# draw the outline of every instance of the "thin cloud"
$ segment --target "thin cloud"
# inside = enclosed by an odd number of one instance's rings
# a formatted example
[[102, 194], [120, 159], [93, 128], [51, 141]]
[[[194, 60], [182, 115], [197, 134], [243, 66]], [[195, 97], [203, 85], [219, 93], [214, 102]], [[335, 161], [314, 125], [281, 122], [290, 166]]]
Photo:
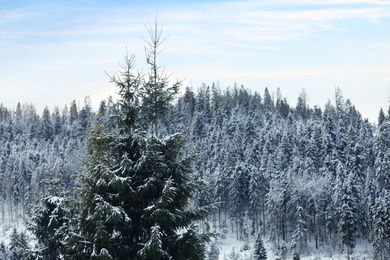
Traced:
[[296, 4], [300, 4], [323, 5], [336, 5], [355, 4], [365, 4], [384, 5], [389, 5], [389, 2], [384, 1], [380, 0], [296, 0], [295, 3]]
[[[164, 35], [170, 35], [164, 44], [166, 48], [160, 57], [179, 78], [189, 78], [196, 82], [218, 80], [232, 83], [238, 80], [250, 82], [247, 87], [263, 87], [267, 84], [294, 84], [302, 88], [311, 84], [321, 85], [325, 88], [341, 83], [359, 84], [362, 80], [384, 87], [390, 80], [390, 68], [378, 66], [385, 63], [388, 58], [386, 29], [390, 16], [390, 1], [370, 0], [270, 0], [252, 1], [205, 2], [157, 3], [158, 21], [164, 24]], [[145, 60], [142, 37], [149, 38], [144, 25], [155, 20], [156, 8], [142, 2], [120, 6], [113, 3], [89, 8], [77, 8], [78, 3], [50, 5], [39, 5], [39, 0], [36, 5], [12, 10], [0, 11], [0, 51], [7, 63], [4, 74], [14, 76], [2, 77], [1, 85], [15, 87], [24, 85], [45, 87], [54, 86], [63, 87], [74, 99], [77, 92], [84, 88], [83, 94], [89, 91], [88, 85], [95, 84], [99, 73], [116, 71], [127, 46], [130, 53], [137, 53], [137, 65]], [[25, 67], [34, 69], [28, 77], [18, 78], [21, 61]], [[384, 46], [369, 49], [370, 43], [382, 41]], [[350, 24], [363, 25], [362, 32], [358, 34]], [[108, 80], [102, 83], [99, 91], [108, 85]], [[362, 61], [366, 67], [354, 66]], [[26, 99], [32, 98], [35, 93], [31, 93]], [[369, 52], [370, 58], [364, 57]]]
[[367, 8], [359, 9], [361, 8], [349, 9], [318, 9], [314, 10], [294, 11], [256, 11], [248, 14], [248, 16], [253, 17], [272, 20], [293, 20], [297, 21], [301, 20], [318, 21], [340, 20], [357, 19], [367, 19], [389, 17], [389, 8], [380, 7], [378, 8]]
[[[171, 11], [167, 9], [162, 10], [161, 17], [167, 17], [173, 28], [175, 28], [177, 33], [187, 34], [190, 38], [194, 37], [209, 40], [211, 39], [218, 44], [237, 45], [250, 47], [260, 45], [257, 43], [272, 42], [279, 42], [289, 40], [298, 40], [306, 38], [321, 31], [341, 31], [346, 30], [341, 23], [342, 21], [358, 19], [365, 19], [371, 22], [376, 22], [383, 18], [390, 18], [390, 8], [385, 6], [385, 3], [381, 1], [346, 1], [332, 1], [334, 6], [330, 9], [331, 4], [327, 4], [325, 9], [318, 4], [314, 5], [317, 1], [294, 1], [294, 5], [313, 4], [312, 7], [306, 10], [285, 10], [277, 8], [278, 3], [252, 1], [236, 2], [212, 3], [205, 3], [191, 4], [185, 11], [179, 10]], [[344, 6], [339, 6], [342, 4], [350, 4], [356, 2], [366, 4], [352, 8], [348, 5]], [[281, 48], [279, 45], [274, 47]]]
[[[366, 75], [370, 77], [386, 74], [390, 74], [390, 67], [366, 67], [346, 66], [330, 67], [308, 68], [286, 69], [268, 69], [247, 70], [249, 69], [232, 71], [228, 67], [222, 66], [208, 66], [204, 68], [190, 68], [194, 73], [200, 75], [204, 75], [207, 77], [215, 76], [221, 78], [271, 78], [277, 79], [288, 78], [299, 78], [313, 76], [323, 77], [325, 76], [340, 77], [357, 75]], [[390, 76], [385, 78], [390, 80]]]
[[31, 30], [25, 31], [21, 30], [17, 31], [0, 31], [0, 35], [4, 37], [13, 38], [19, 37], [36, 36], [64, 37], [70, 37], [100, 35], [107, 35], [127, 33], [142, 31], [141, 26], [135, 27], [123, 26], [117, 25], [119, 26], [110, 26], [83, 28], [79, 28], [60, 30], [48, 30], [50, 31], [42, 30], [35, 30], [37, 31]]
[[24, 8], [16, 8], [18, 9], [6, 10], [0, 10], [0, 25], [4, 24], [8, 24], [14, 22], [26, 19], [38, 17], [40, 14], [39, 12], [28, 10], [30, 9]]
[[319, 6], [324, 5], [322, 6], [333, 5], [380, 5], [384, 6], [386, 5], [390, 5], [389, 1], [383, 0], [297, 0], [293, 1], [289, 0], [268, 0], [260, 2], [255, 0], [251, 0], [253, 1], [246, 1], [253, 5], [262, 6], [276, 6], [274, 5], [282, 6], [280, 5], [287, 6], [297, 6], [306, 5]]

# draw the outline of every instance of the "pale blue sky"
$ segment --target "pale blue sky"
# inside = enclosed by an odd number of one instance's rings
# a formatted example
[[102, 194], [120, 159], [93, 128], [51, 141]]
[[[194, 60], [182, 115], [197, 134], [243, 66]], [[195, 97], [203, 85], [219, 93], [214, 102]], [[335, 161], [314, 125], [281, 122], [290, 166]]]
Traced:
[[310, 105], [324, 106], [329, 98], [333, 102], [335, 88], [340, 87], [345, 98], [351, 99], [364, 116], [376, 121], [380, 107], [387, 108], [390, 97], [390, 1], [378, 0], [290, 0], [240, 1], [91, 1], [52, 1], [40, 0], [22, 1], [0, 0], [0, 102], [7, 107], [15, 107], [18, 102], [35, 104], [39, 113], [46, 104], [52, 110], [55, 105], [63, 106], [75, 99], [82, 103], [86, 95], [90, 96], [95, 106], [104, 98], [116, 93], [105, 72], [112, 74], [120, 69], [118, 64], [122, 61], [127, 48], [130, 54], [136, 54], [137, 69], [145, 68], [144, 47], [145, 43], [142, 38], [149, 38], [145, 25], [153, 23], [157, 11], [159, 23], [163, 23], [164, 35], [170, 35], [164, 43], [165, 49], [159, 60], [175, 78], [186, 79], [185, 85], [192, 85], [195, 90], [203, 83], [210, 84], [218, 81], [223, 89], [236, 83], [263, 94], [265, 86], [273, 93], [278, 86], [291, 105], [295, 105], [298, 97], [304, 87], [308, 95]]

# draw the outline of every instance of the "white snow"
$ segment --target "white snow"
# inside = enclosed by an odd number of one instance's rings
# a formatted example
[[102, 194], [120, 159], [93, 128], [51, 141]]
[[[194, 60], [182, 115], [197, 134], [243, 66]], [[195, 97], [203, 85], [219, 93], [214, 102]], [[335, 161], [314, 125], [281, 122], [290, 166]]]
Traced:
[[[219, 256], [219, 260], [231, 260], [235, 259], [240, 260], [253, 260], [253, 253], [254, 243], [256, 239], [255, 237], [250, 237], [248, 245], [249, 245], [249, 249], [243, 251], [244, 241], [237, 241], [235, 233], [228, 233], [226, 239], [219, 238], [217, 244], [220, 252]], [[316, 245], [312, 244], [307, 246], [307, 252], [300, 255], [300, 260], [345, 260], [348, 258], [345, 251], [343, 255], [338, 249], [336, 252], [332, 251], [331, 247], [321, 246], [321, 249], [317, 250], [316, 251], [315, 246]], [[367, 243], [367, 241], [363, 240], [358, 240], [355, 248], [350, 256], [350, 260], [366, 260], [373, 259], [373, 250], [372, 245]], [[263, 242], [267, 252], [267, 259], [272, 260], [283, 259], [274, 252], [270, 243], [269, 242], [268, 237], [264, 237]], [[231, 258], [233, 250], [238, 256], [238, 258]], [[292, 254], [288, 254], [286, 260], [292, 260]]]

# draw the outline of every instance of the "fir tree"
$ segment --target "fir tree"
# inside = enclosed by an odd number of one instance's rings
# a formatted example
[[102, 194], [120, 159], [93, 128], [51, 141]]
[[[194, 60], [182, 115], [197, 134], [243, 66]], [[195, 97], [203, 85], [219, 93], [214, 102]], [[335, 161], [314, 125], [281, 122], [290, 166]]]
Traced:
[[0, 245], [0, 259], [4, 259], [4, 260], [8, 259], [8, 253], [5, 246], [4, 242], [2, 241]]
[[63, 241], [69, 220], [66, 202], [66, 199], [60, 197], [50, 196], [46, 196], [41, 199], [41, 205], [35, 206], [32, 211], [29, 229], [37, 239], [38, 244], [38, 248], [33, 249], [25, 253], [27, 259], [36, 259], [38, 258], [48, 260], [62, 259], [63, 253], [65, 246]]
[[267, 258], [266, 250], [265, 250], [262, 239], [260, 234], [259, 233], [255, 242], [254, 249], [254, 260], [266, 260]]
[[299, 253], [295, 252], [293, 254], [293, 260], [300, 260], [300, 257]]
[[27, 228], [36, 238], [38, 243], [37, 248], [29, 250], [25, 250], [25, 257], [28, 259], [40, 259], [49, 260], [62, 259], [65, 246], [64, 240], [69, 224], [69, 217], [68, 204], [69, 200], [66, 195], [59, 193], [58, 188], [59, 179], [54, 176], [56, 170], [54, 158], [45, 165], [48, 167], [48, 178], [41, 181], [48, 186], [46, 194], [41, 194], [39, 204], [31, 206], [29, 212], [30, 218]]
[[162, 242], [161, 237], [162, 239], [162, 233], [160, 232], [160, 228], [157, 224], [151, 228], [151, 232], [150, 239], [138, 253], [138, 256], [139, 254], [141, 260], [155, 260], [164, 259], [168, 257], [168, 253], [167, 252], [163, 250]]
[[156, 136], [158, 136], [158, 120], [160, 116], [166, 114], [169, 108], [169, 104], [177, 94], [181, 85], [181, 81], [178, 81], [171, 86], [169, 86], [169, 76], [164, 75], [164, 68], [158, 65], [157, 58], [160, 52], [159, 49], [165, 39], [161, 38], [162, 30], [158, 28], [157, 19], [154, 28], [150, 25], [149, 30], [150, 42], [147, 41], [147, 46], [145, 49], [147, 63], [150, 68], [147, 80], [143, 86], [141, 94], [142, 98], [142, 107], [145, 118], [154, 125], [154, 131]]
[[11, 253], [11, 258], [12, 260], [16, 260], [23, 259], [22, 255], [24, 250], [26, 250], [29, 248], [28, 243], [26, 237], [24, 233], [20, 233], [20, 235], [17, 231], [15, 227], [10, 237], [9, 249]]
[[355, 198], [356, 194], [356, 190], [352, 179], [353, 175], [349, 173], [349, 175], [343, 184], [340, 204], [341, 208], [339, 208], [340, 212], [339, 226], [340, 237], [341, 243], [347, 247], [347, 257], [349, 260], [349, 257], [352, 252], [352, 250], [355, 246], [355, 235], [357, 222], [356, 215], [356, 202]]
[[[74, 232], [68, 237], [69, 249], [68, 258], [73, 259], [126, 259], [130, 256], [134, 259], [203, 259], [205, 254], [204, 242], [208, 240], [209, 235], [198, 232], [195, 222], [206, 217], [208, 213], [208, 208], [197, 208], [191, 204], [193, 196], [200, 188], [201, 183], [191, 179], [190, 174], [194, 155], [183, 155], [185, 136], [181, 132], [161, 139], [157, 135], [157, 124], [155, 135], [148, 136], [143, 132], [138, 120], [142, 114], [137, 102], [142, 84], [138, 75], [131, 73], [134, 65], [133, 58], [126, 58], [120, 78], [116, 77], [111, 78], [119, 90], [120, 100], [114, 104], [116, 128], [109, 131], [98, 120], [89, 135], [91, 152], [86, 159], [84, 170], [77, 175], [81, 185], [78, 191], [80, 199], [76, 205], [80, 215], [74, 221]], [[144, 115], [156, 122], [157, 116], [166, 112], [168, 103], [174, 95], [169, 97], [162, 96], [159, 89], [154, 92], [153, 102], [147, 104], [152, 106], [152, 112]], [[151, 78], [153, 87], [161, 83], [157, 64], [152, 71]], [[154, 41], [153, 49], [158, 46], [160, 32], [153, 33]], [[147, 57], [149, 63], [156, 62], [157, 51]]]
[[374, 258], [380, 260], [384, 260], [389, 258], [390, 254], [389, 244], [390, 240], [390, 202], [390, 192], [386, 190], [383, 190], [376, 199], [374, 204], [371, 209], [373, 222], [373, 238]]
[[380, 188], [383, 189], [390, 190], [390, 178], [388, 173], [390, 169], [390, 122], [386, 119], [379, 127], [378, 132], [375, 139], [375, 149], [376, 153], [374, 166], [377, 180]]
[[243, 214], [248, 198], [247, 193], [248, 195], [248, 181], [247, 170], [244, 164], [239, 164], [235, 169], [233, 173], [231, 183], [229, 189], [229, 212], [231, 218], [235, 219], [236, 225], [237, 239], [239, 239], [239, 235], [241, 231], [238, 225], [243, 222], [243, 218], [244, 214]]
[[217, 260], [219, 259], [219, 255], [220, 253], [216, 242], [215, 242], [210, 245], [210, 249], [208, 253], [208, 259], [211, 260]]
[[264, 95], [264, 99], [263, 103], [265, 111], [269, 112], [273, 112], [274, 108], [274, 102], [268, 90], [268, 88], [265, 88]]

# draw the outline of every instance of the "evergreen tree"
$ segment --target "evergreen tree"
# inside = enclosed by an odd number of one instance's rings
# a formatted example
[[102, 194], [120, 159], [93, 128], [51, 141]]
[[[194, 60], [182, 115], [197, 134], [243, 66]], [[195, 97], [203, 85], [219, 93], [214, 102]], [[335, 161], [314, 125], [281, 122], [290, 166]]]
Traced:
[[265, 250], [262, 239], [260, 234], [259, 233], [255, 242], [254, 249], [254, 260], [266, 260], [267, 258], [266, 250]]
[[376, 178], [381, 189], [385, 189], [390, 190], [390, 176], [388, 173], [390, 169], [390, 121], [385, 120], [379, 127], [378, 132], [376, 136], [375, 143], [375, 149], [376, 153], [374, 166], [376, 175]]
[[53, 127], [54, 135], [57, 136], [60, 134], [62, 127], [63, 122], [62, 122], [58, 106], [56, 106], [52, 115], [53, 121]]
[[380, 126], [385, 120], [385, 115], [382, 108], [381, 107], [378, 117], [378, 126]]
[[5, 246], [4, 242], [2, 241], [0, 245], [0, 259], [7, 260], [8, 258], [8, 253]]
[[23, 251], [28, 249], [29, 248], [28, 243], [26, 237], [24, 233], [20, 233], [20, 235], [17, 231], [15, 227], [10, 237], [9, 249], [11, 253], [11, 258], [12, 260], [16, 260], [23, 259], [22, 252], [23, 254]]
[[283, 118], [287, 118], [287, 117], [289, 113], [290, 108], [285, 97], [283, 100], [281, 92], [279, 88], [277, 88], [277, 96], [276, 105], [276, 109]]
[[236, 166], [234, 171], [232, 175], [231, 183], [229, 187], [229, 209], [230, 217], [236, 220], [236, 225], [237, 239], [240, 239], [239, 234], [241, 234], [241, 227], [238, 225], [243, 223], [243, 219], [244, 213], [246, 207], [248, 190], [248, 177], [246, 166], [241, 164]]
[[303, 89], [300, 95], [299, 95], [296, 107], [296, 111], [297, 115], [303, 119], [306, 119], [308, 116], [307, 96], [305, 89]]
[[293, 260], [300, 260], [300, 257], [299, 253], [295, 252], [293, 254]]
[[169, 86], [169, 76], [163, 75], [164, 69], [157, 63], [157, 59], [159, 52], [159, 47], [165, 41], [161, 37], [162, 29], [159, 29], [156, 20], [154, 28], [150, 26], [149, 31], [150, 41], [145, 49], [147, 63], [150, 68], [148, 79], [143, 86], [141, 94], [142, 98], [142, 106], [144, 115], [148, 121], [154, 124], [154, 131], [156, 136], [158, 136], [158, 120], [160, 116], [166, 114], [169, 108], [169, 104], [177, 94], [181, 85], [181, 81], [178, 81], [171, 86]]
[[161, 228], [157, 225], [156, 225], [151, 228], [151, 235], [149, 240], [144, 246], [138, 253], [140, 257], [140, 259], [149, 260], [155, 260], [164, 259], [168, 257], [169, 256], [167, 252], [163, 250], [162, 242], [161, 237], [162, 239], [162, 233], [158, 230]]
[[356, 203], [357, 205], [356, 196], [356, 191], [353, 180], [353, 174], [349, 174], [346, 180], [344, 181], [342, 190], [341, 199], [341, 205], [340, 212], [339, 227], [340, 237], [341, 243], [347, 247], [347, 258], [349, 259], [352, 250], [355, 246], [355, 235], [357, 223], [357, 211], [356, 213], [357, 208]]
[[273, 112], [274, 108], [274, 102], [268, 90], [268, 88], [265, 88], [264, 95], [264, 102], [263, 100], [264, 109], [269, 112]]
[[[204, 242], [208, 239], [209, 234], [200, 234], [194, 223], [208, 215], [208, 208], [196, 208], [192, 203], [193, 196], [200, 188], [201, 182], [190, 179], [191, 165], [195, 156], [183, 154], [184, 134], [179, 133], [160, 139], [157, 134], [157, 124], [154, 124], [156, 134], [148, 137], [137, 124], [141, 114], [137, 101], [141, 89], [139, 77], [132, 73], [134, 61], [126, 57], [121, 76], [111, 78], [119, 89], [120, 100], [115, 105], [117, 127], [109, 132], [99, 120], [89, 135], [91, 152], [85, 162], [85, 169], [77, 175], [82, 187], [78, 191], [80, 199], [76, 205], [80, 215], [74, 221], [74, 232], [68, 237], [70, 259], [126, 259], [130, 256], [134, 259], [203, 259], [205, 254]], [[152, 108], [151, 112], [144, 112], [146, 117], [151, 118], [156, 122], [158, 115], [165, 113], [168, 108], [167, 104], [173, 97], [173, 92], [161, 93], [168, 83], [166, 77], [161, 75], [156, 64], [157, 47], [160, 43], [160, 33], [156, 29], [152, 36], [152, 51], [147, 58], [149, 66], [153, 63], [149, 86], [153, 94], [151, 100], [144, 100], [143, 109], [146, 105]], [[142, 96], [146, 98], [145, 93], [152, 94], [143, 89]]]
[[63, 253], [65, 246], [63, 240], [66, 234], [66, 230], [69, 222], [67, 202], [65, 198], [53, 196], [46, 196], [41, 199], [41, 205], [35, 206], [32, 210], [29, 229], [37, 239], [38, 244], [38, 248], [26, 252], [27, 259], [36, 259], [38, 258], [48, 260], [62, 259]]
[[66, 235], [69, 223], [69, 200], [64, 194], [60, 194], [58, 183], [61, 181], [55, 177], [56, 170], [55, 160], [50, 158], [49, 162], [45, 165], [47, 169], [46, 173], [48, 177], [41, 181], [47, 186], [45, 194], [40, 194], [40, 202], [36, 205], [31, 205], [29, 211], [29, 222], [27, 228], [36, 238], [38, 243], [37, 248], [29, 250], [25, 250], [25, 255], [27, 259], [38, 259], [49, 260], [62, 259], [65, 246], [64, 239]]
[[381, 192], [377, 198], [376, 197], [375, 203], [372, 207], [371, 212], [372, 210], [373, 228], [373, 237], [374, 257], [375, 259], [382, 260], [388, 259], [390, 256], [390, 247], [389, 249], [390, 240], [390, 192], [386, 190]]
[[265, 206], [264, 205], [264, 199], [265, 193], [264, 180], [257, 170], [252, 169], [250, 172], [249, 178], [248, 197], [248, 213], [249, 217], [253, 222], [252, 234], [256, 232], [259, 224], [259, 219], [260, 209]]
[[70, 124], [71, 124], [77, 120], [78, 118], [78, 109], [76, 103], [76, 102], [77, 101], [73, 100], [70, 107]]
[[208, 259], [211, 260], [217, 260], [219, 259], [219, 255], [220, 253], [216, 242], [215, 242], [210, 245], [210, 249], [208, 253]]
[[300, 251], [303, 247], [304, 243], [305, 234], [308, 230], [306, 229], [307, 225], [304, 214], [305, 214], [304, 210], [301, 205], [297, 205], [296, 212], [295, 211], [296, 217], [296, 223], [297, 221], [296, 227], [292, 234], [291, 243], [290, 247], [293, 251], [297, 249], [297, 244], [299, 245], [298, 248]]
[[43, 112], [42, 119], [43, 123], [42, 128], [40, 132], [43, 137], [45, 141], [50, 140], [52, 140], [54, 136], [54, 129], [50, 116], [50, 112], [48, 108], [46, 106]]

